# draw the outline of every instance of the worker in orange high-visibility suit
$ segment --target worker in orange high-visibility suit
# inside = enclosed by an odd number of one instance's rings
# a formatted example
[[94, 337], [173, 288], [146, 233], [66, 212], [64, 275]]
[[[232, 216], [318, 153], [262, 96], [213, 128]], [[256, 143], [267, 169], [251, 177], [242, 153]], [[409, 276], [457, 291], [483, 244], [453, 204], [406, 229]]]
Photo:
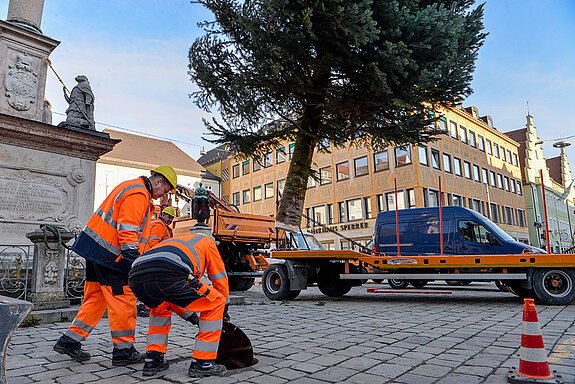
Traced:
[[[193, 357], [188, 373], [191, 377], [222, 376], [226, 374], [225, 367], [215, 363], [224, 318], [230, 319], [227, 315], [227, 303], [229, 299], [229, 286], [224, 264], [214, 241], [204, 234], [192, 234], [165, 240], [146, 252], [135, 261], [129, 275], [130, 287], [138, 299], [151, 309], [149, 321], [148, 343], [143, 373], [146, 377], [168, 368], [168, 361], [163, 358], [167, 348], [168, 335], [171, 327], [171, 316], [173, 310], [183, 318], [199, 326]], [[212, 283], [212, 288], [199, 280], [205, 271]], [[196, 312], [200, 312], [199, 321]]]
[[71, 249], [86, 259], [86, 279], [84, 289], [84, 299], [77, 315], [71, 325], [54, 345], [54, 350], [67, 355], [78, 361], [88, 361], [91, 355], [81, 349], [81, 343], [91, 332], [107, 310], [113, 344], [112, 365], [119, 366], [144, 361], [144, 356], [134, 349], [136, 318], [136, 298], [129, 288], [127, 275], [132, 263], [140, 254], [148, 249], [147, 244], [149, 237], [151, 219], [154, 206], [151, 199], [166, 199], [169, 191], [174, 190], [177, 183], [177, 175], [170, 166], [159, 166], [153, 170], [150, 177], [141, 176], [137, 179], [124, 182], [117, 186], [107, 197], [90, 219]]
[[160, 215], [158, 219], [152, 221], [150, 235], [148, 244], [150, 248], [162, 241], [173, 237], [173, 232], [170, 226], [177, 215], [174, 207], [169, 206], [164, 209]]

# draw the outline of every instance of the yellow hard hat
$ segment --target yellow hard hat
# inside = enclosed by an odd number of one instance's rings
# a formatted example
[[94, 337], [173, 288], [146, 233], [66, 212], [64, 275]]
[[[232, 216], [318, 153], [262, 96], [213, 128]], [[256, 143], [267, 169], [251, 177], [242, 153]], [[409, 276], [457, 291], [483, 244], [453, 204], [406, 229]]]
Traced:
[[177, 175], [173, 168], [169, 166], [163, 165], [157, 167], [152, 170], [151, 169], [151, 174], [158, 173], [164, 176], [169, 183], [172, 188], [172, 192], [174, 192], [177, 184]]
[[164, 213], [175, 218], [177, 217], [177, 215], [176, 211], [174, 207], [168, 206], [161, 212]]

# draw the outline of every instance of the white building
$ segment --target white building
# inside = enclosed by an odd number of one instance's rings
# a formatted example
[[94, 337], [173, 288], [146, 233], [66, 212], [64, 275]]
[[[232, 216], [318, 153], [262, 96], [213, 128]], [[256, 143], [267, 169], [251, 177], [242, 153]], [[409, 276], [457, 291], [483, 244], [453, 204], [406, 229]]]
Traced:
[[[106, 129], [111, 138], [123, 140], [114, 147], [114, 149], [100, 158], [96, 165], [95, 205], [94, 210], [98, 207], [109, 193], [120, 183], [124, 181], [134, 179], [142, 175], [149, 176], [150, 170], [160, 165], [168, 165], [175, 169], [178, 176], [178, 183], [195, 190], [201, 181], [202, 186], [219, 197], [219, 187], [220, 179], [210, 173], [194, 159], [189, 156], [172, 142]], [[185, 201], [172, 197], [172, 205], [178, 206], [183, 214], [189, 214]]]

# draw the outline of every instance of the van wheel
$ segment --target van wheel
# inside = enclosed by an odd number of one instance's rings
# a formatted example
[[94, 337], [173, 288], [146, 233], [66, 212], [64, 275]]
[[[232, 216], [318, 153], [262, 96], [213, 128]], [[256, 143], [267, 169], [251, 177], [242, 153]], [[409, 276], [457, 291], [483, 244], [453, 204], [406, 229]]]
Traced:
[[291, 291], [289, 287], [289, 281], [287, 268], [282, 264], [272, 264], [267, 267], [262, 277], [262, 288], [265, 295], [272, 300], [289, 300], [293, 299], [299, 295], [300, 291]]
[[537, 298], [545, 304], [552, 305], [566, 305], [572, 303], [575, 299], [575, 271], [567, 268], [544, 268], [540, 269], [536, 269], [533, 275], [533, 289]]
[[328, 266], [320, 267], [317, 280], [318, 288], [324, 295], [332, 297], [342, 297], [350, 291], [352, 287], [351, 281], [347, 280], [341, 280], [338, 275], [343, 272], [343, 268], [333, 265]]
[[423, 288], [428, 282], [428, 280], [411, 280], [410, 282], [412, 286], [416, 287], [417, 288]]
[[404, 289], [408, 287], [409, 283], [410, 282], [406, 280], [394, 279], [388, 279], [387, 282], [390, 286], [391, 288], [396, 289]]

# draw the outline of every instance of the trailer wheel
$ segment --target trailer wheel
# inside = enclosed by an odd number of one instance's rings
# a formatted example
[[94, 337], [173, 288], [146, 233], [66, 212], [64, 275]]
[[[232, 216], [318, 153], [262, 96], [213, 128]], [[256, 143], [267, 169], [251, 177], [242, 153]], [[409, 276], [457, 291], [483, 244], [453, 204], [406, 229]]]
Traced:
[[409, 283], [409, 281], [408, 280], [392, 279], [388, 279], [387, 282], [390, 286], [391, 288], [396, 289], [404, 289], [408, 287]]
[[327, 266], [325, 267], [321, 267], [318, 274], [317, 284], [319, 289], [324, 295], [332, 297], [342, 297], [351, 290], [352, 286], [351, 281], [347, 280], [341, 280], [338, 274], [343, 273], [342, 269], [335, 266]]
[[575, 299], [575, 273], [572, 269], [554, 268], [546, 268], [542, 269], [536, 269], [533, 275], [533, 289], [538, 299], [542, 301], [544, 304], [553, 305], [566, 305], [572, 303]]
[[301, 290], [291, 291], [289, 287], [289, 281], [287, 268], [281, 264], [272, 264], [267, 267], [262, 277], [262, 287], [265, 295], [272, 300], [288, 300], [293, 299], [299, 295], [300, 291]]
[[428, 280], [411, 280], [410, 282], [412, 286], [416, 287], [417, 288], [423, 288], [428, 282]]

